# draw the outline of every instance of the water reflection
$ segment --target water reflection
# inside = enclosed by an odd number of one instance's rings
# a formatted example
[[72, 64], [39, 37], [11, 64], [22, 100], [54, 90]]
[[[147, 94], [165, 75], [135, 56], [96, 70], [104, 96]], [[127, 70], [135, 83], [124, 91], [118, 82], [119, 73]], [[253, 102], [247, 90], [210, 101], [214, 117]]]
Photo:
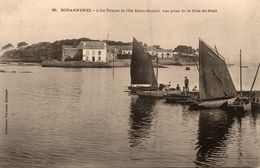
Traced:
[[250, 122], [254, 129], [256, 129], [257, 123], [257, 118], [259, 120], [260, 118], [260, 114], [258, 109], [253, 109], [251, 113], [251, 118]]
[[8, 134], [8, 91], [6, 88], [5, 93], [5, 134]]
[[210, 161], [210, 160], [214, 158], [215, 159], [221, 157], [226, 151], [226, 146], [227, 146], [226, 142], [229, 132], [229, 128], [231, 128], [232, 124], [234, 121], [233, 117], [227, 114], [228, 113], [219, 109], [215, 109], [213, 110], [203, 110], [200, 112], [199, 119], [199, 126], [198, 135], [197, 150], [196, 161], [194, 161], [198, 164], [204, 163], [208, 163], [210, 162], [210, 165], [215, 165], [214, 161]]
[[6, 119], [5, 122], [5, 134], [8, 134], [8, 119]]
[[151, 128], [153, 119], [153, 108], [155, 104], [155, 100], [153, 99], [136, 97], [132, 97], [130, 107], [130, 116], [129, 120], [130, 124], [130, 128], [129, 132], [130, 138], [130, 146], [133, 147], [142, 146], [142, 142], [146, 139], [150, 137]]

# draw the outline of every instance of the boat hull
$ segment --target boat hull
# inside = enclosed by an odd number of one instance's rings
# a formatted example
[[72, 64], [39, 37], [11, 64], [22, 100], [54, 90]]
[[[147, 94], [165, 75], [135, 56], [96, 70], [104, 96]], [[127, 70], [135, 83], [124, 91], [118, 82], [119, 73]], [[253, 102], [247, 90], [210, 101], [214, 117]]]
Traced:
[[164, 96], [171, 95], [179, 95], [182, 93], [179, 91], [174, 90], [164, 91], [158, 90], [150, 91], [145, 90], [141, 91], [136, 91], [136, 94], [141, 97], [145, 97], [158, 98], [164, 98]]
[[166, 102], [171, 103], [183, 103], [187, 104], [185, 103], [190, 103], [194, 102], [194, 98], [190, 95], [185, 95], [181, 94], [183, 95], [177, 95], [165, 96]]
[[251, 102], [248, 103], [240, 105], [231, 105], [230, 104], [229, 109], [236, 111], [251, 111], [252, 107]]
[[197, 103], [198, 108], [205, 108], [210, 109], [219, 108], [223, 108], [227, 106], [227, 105], [232, 103], [234, 102], [236, 98], [231, 98], [227, 99], [215, 100], [202, 101]]
[[252, 110], [257, 111], [259, 111], [260, 113], [260, 102], [251, 102], [252, 108]]
[[230, 110], [237, 111], [250, 111], [252, 108], [252, 104], [251, 106], [252, 102], [251, 99], [247, 97], [238, 97], [234, 102], [228, 105], [228, 109]]
[[136, 93], [138, 91], [149, 91], [157, 89], [157, 87], [155, 88], [148, 84], [149, 85], [131, 85], [127, 88], [133, 93]]

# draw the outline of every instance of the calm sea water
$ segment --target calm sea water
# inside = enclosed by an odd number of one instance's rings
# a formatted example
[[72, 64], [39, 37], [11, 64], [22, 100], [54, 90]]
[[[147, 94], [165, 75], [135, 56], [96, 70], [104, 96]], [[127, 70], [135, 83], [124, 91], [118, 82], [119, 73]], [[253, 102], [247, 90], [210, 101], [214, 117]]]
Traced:
[[[0, 69], [17, 71], [17, 73], [0, 73], [0, 167], [41, 167], [66, 168], [97, 167], [196, 167], [205, 166], [260, 167], [260, 112], [251, 112], [243, 114], [233, 114], [220, 110], [208, 110], [190, 111], [188, 106], [169, 104], [163, 100], [143, 99], [125, 92], [130, 80], [129, 73], [129, 68], [117, 68], [113, 79], [112, 69], [79, 69], [45, 68], [38, 66], [19, 66], [1, 65]], [[198, 74], [195, 66], [189, 71], [184, 71], [185, 67], [175, 67], [159, 69], [159, 81], [167, 84], [170, 80], [173, 86], [178, 83], [183, 85], [184, 76], [188, 76], [191, 87], [198, 85]], [[249, 91], [257, 67], [252, 65], [243, 70], [244, 78], [243, 88]], [[239, 88], [239, 68], [232, 65], [230, 72], [237, 89]], [[260, 90], [260, 76], [256, 82], [255, 89]], [[5, 89], [8, 89], [8, 103], [5, 103]], [[18, 73], [22, 71], [31, 71], [31, 73]]]

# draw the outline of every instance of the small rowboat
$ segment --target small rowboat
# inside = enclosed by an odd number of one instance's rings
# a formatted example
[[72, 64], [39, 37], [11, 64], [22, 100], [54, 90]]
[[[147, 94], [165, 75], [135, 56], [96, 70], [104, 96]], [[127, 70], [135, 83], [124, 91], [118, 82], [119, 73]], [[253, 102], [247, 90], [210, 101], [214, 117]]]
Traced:
[[251, 98], [245, 97], [239, 97], [237, 98], [236, 98], [234, 102], [228, 105], [229, 109], [236, 111], [250, 111], [251, 109], [251, 103], [252, 103], [250, 99]]

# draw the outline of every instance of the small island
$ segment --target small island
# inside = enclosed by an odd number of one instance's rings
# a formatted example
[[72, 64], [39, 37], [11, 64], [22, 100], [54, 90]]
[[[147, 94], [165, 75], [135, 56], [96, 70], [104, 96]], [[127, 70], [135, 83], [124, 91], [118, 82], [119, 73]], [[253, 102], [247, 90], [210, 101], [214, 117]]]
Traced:
[[[15, 62], [20, 63], [38, 63], [45, 67], [64, 67], [81, 68], [85, 67], [94, 68], [92, 67], [99, 68], [124, 67], [129, 67], [131, 62], [132, 50], [132, 42], [127, 42], [107, 40], [99, 41], [101, 40], [94, 40], [87, 38], [80, 38], [78, 39], [70, 39], [60, 40], [53, 42], [41, 42], [29, 45], [25, 42], [18, 43], [16, 48], [10, 43], [9, 43], [2, 47], [0, 62], [3, 63], [11, 63]], [[148, 45], [145, 43], [142, 44], [152, 57], [154, 66], [157, 66], [156, 58], [158, 58], [159, 67], [163, 67], [166, 65], [174, 65], [179, 66], [196, 65], [198, 58], [198, 49], [194, 49], [190, 46], [183, 45], [179, 45], [173, 49], [165, 49], [157, 45]]]

